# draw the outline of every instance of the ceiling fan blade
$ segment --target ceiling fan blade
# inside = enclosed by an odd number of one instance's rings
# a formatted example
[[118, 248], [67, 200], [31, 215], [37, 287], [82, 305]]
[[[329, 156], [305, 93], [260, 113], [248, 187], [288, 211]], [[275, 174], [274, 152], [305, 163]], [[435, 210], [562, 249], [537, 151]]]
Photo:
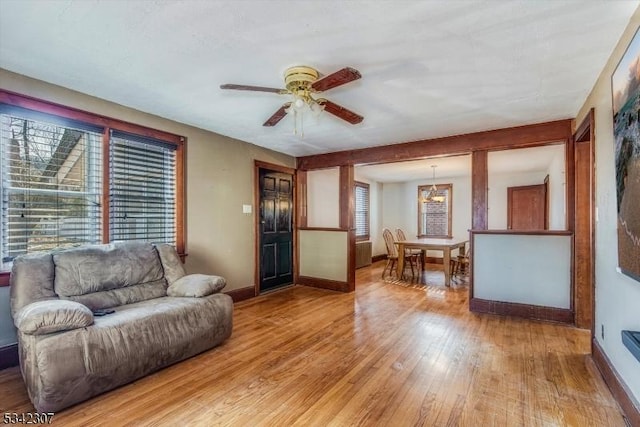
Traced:
[[257, 86], [244, 85], [232, 84], [224, 84], [219, 87], [222, 89], [243, 90], [250, 91], [266, 92], [273, 93], [284, 94], [288, 93], [286, 89], [281, 89], [265, 87]]
[[357, 124], [361, 122], [365, 118], [339, 105], [327, 100], [318, 100], [319, 103], [324, 106], [324, 111], [332, 114], [339, 118], [344, 120], [352, 124]]
[[285, 110], [292, 104], [289, 102], [287, 103], [286, 103], [271, 116], [263, 125], [264, 126], [272, 127], [279, 123], [280, 120], [286, 116], [287, 112]]
[[324, 77], [316, 81], [312, 84], [312, 88], [319, 92], [325, 91], [350, 82], [361, 78], [361, 75], [358, 70], [350, 67], [345, 67], [345, 68]]

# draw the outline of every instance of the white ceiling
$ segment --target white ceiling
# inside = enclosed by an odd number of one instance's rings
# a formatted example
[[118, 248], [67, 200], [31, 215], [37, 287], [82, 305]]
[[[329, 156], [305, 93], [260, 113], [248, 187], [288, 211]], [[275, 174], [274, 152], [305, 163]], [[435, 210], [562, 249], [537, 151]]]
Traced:
[[[297, 156], [417, 140], [573, 117], [587, 96], [639, 1], [581, 1], [559, 0], [515, 1], [262, 1], [132, 0], [126, 1], [70, 0], [63, 1], [0, 0], [0, 67], [184, 123]], [[324, 112], [319, 122], [306, 121], [304, 140], [292, 135], [293, 119], [287, 116], [273, 129], [261, 125], [285, 100], [282, 95], [219, 90], [219, 84], [230, 83], [282, 87], [282, 73], [288, 66], [308, 64], [327, 74], [349, 65], [361, 71], [362, 79], [324, 93], [327, 98], [365, 116], [364, 122], [354, 127]]]
[[[412, 161], [356, 166], [355, 173], [356, 179], [366, 179], [383, 183], [398, 182], [405, 182], [419, 180], [433, 181], [433, 172], [432, 165], [436, 165], [436, 182], [447, 178], [466, 177], [471, 175], [471, 155], [421, 159]], [[559, 157], [564, 165], [564, 144], [501, 151], [494, 151], [489, 153], [488, 162], [488, 171], [490, 175], [538, 172], [547, 172], [553, 160]]]

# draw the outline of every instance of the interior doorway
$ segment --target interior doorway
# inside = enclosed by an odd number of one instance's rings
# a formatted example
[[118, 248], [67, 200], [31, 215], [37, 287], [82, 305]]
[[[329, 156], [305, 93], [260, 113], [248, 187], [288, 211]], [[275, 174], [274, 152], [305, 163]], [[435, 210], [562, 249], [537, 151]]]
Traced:
[[548, 209], [547, 196], [548, 192], [546, 178], [544, 184], [513, 187], [508, 187], [507, 200], [507, 228], [511, 230], [544, 230], [548, 229]]
[[260, 165], [256, 164], [257, 172], [258, 189], [257, 194], [258, 198], [257, 227], [258, 252], [257, 256], [258, 278], [257, 282], [258, 286], [257, 293], [259, 293], [292, 284], [294, 275], [294, 226], [293, 222], [294, 202], [294, 178], [293, 171], [286, 168], [274, 167], [274, 165]]

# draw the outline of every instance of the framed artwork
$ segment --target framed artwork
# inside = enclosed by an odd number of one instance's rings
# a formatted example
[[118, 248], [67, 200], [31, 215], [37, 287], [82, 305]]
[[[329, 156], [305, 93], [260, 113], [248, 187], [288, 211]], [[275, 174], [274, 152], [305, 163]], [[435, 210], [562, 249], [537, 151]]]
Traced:
[[640, 37], [637, 31], [612, 76], [613, 114], [613, 122], [615, 146], [615, 162], [617, 206], [618, 253], [619, 266], [622, 272], [640, 282]]

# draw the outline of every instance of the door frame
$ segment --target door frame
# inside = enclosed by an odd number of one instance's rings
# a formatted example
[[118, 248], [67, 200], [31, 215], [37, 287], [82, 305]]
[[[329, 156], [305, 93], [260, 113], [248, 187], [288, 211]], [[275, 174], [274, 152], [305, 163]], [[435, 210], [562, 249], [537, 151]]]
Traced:
[[296, 212], [297, 200], [296, 189], [297, 185], [296, 180], [296, 169], [258, 160], [254, 160], [254, 193], [253, 208], [254, 236], [254, 296], [260, 295], [260, 268], [261, 264], [260, 253], [260, 217], [259, 213], [260, 205], [260, 170], [267, 170], [275, 172], [285, 173], [291, 175], [293, 179], [291, 216], [293, 237], [292, 244], [293, 285], [295, 284], [298, 273], [297, 251], [298, 241], [296, 218]]
[[[595, 271], [596, 227], [595, 212], [596, 206], [595, 141], [595, 109], [591, 108], [575, 131], [572, 137], [574, 153], [578, 150], [580, 144], [588, 144], [588, 164], [582, 166], [589, 170], [590, 181], [588, 187], [575, 185], [576, 192], [573, 196], [577, 199], [579, 195], [591, 203], [588, 211], [589, 221], [585, 222], [590, 228], [589, 233], [583, 237], [588, 237], [588, 240], [574, 238], [574, 267], [573, 271], [574, 279], [574, 288], [571, 300], [575, 300], [577, 295], [583, 295], [586, 291], [589, 297], [588, 301], [580, 301], [580, 307], [574, 306], [574, 310], [590, 311], [590, 325], [578, 321], [582, 320], [577, 315], [574, 323], [577, 327], [584, 328], [588, 326], [591, 330], [591, 353], [594, 354], [594, 347], [596, 330], [595, 323], [595, 290], [596, 284]], [[577, 259], [578, 245], [590, 253], [590, 265], [588, 271], [589, 282], [586, 286], [577, 280], [578, 269], [582, 267]], [[576, 208], [574, 223], [578, 220], [578, 215], [582, 215], [584, 220], [585, 210], [578, 212]], [[575, 169], [578, 170], [578, 157], [574, 155]], [[579, 193], [578, 191], [589, 191], [591, 194]], [[573, 178], [576, 179], [577, 172]], [[578, 289], [581, 285], [583, 289]]]

